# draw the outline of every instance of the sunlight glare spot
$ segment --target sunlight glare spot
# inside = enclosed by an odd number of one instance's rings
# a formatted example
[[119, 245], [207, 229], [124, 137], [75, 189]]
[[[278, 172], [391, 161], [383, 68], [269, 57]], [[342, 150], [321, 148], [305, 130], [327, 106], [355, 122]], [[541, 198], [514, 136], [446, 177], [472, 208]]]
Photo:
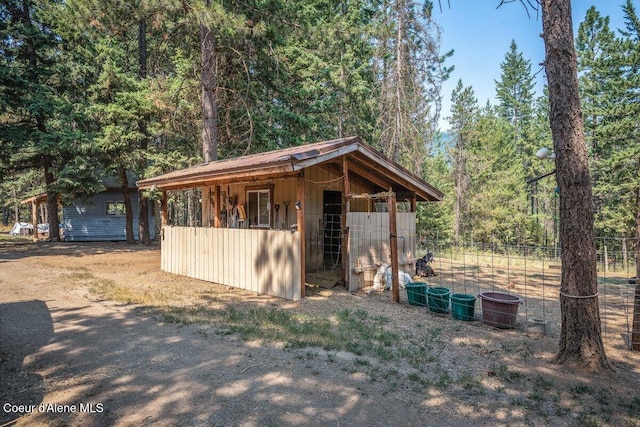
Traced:
[[250, 389], [250, 385], [248, 380], [242, 380], [230, 384], [227, 386], [221, 387], [217, 390], [217, 394], [228, 397], [237, 397], [242, 395], [246, 393]]

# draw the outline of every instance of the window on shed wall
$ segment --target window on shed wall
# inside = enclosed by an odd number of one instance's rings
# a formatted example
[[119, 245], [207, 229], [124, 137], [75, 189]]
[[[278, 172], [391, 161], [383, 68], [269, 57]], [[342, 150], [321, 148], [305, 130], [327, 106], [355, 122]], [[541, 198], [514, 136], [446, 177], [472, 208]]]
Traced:
[[249, 222], [249, 226], [254, 227], [263, 227], [270, 228], [271, 212], [271, 205], [270, 201], [271, 197], [271, 191], [268, 189], [262, 189], [260, 190], [247, 190], [247, 215]]
[[106, 202], [106, 215], [109, 216], [124, 216], [126, 213], [124, 202]]

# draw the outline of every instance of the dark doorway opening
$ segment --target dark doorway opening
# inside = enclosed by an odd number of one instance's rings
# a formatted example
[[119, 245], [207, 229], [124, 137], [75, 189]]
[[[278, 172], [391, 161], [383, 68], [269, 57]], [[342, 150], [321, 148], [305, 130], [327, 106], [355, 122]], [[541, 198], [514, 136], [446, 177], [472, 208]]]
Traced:
[[323, 191], [323, 253], [325, 266], [331, 268], [341, 265], [342, 235], [341, 229], [342, 227], [341, 221], [342, 209], [342, 193], [339, 191]]

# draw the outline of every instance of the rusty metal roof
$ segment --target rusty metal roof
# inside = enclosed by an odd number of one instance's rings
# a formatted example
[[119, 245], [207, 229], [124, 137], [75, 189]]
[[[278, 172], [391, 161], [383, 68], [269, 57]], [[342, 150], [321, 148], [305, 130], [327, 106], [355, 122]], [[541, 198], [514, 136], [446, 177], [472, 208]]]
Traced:
[[299, 176], [302, 170], [311, 166], [325, 164], [346, 155], [353, 167], [348, 172], [362, 175], [364, 179], [376, 182], [377, 186], [385, 190], [392, 186], [397, 190], [415, 192], [419, 200], [442, 200], [443, 194], [416, 175], [381, 154], [357, 137], [352, 137], [285, 148], [278, 150], [234, 158], [214, 161], [171, 172], [151, 178], [138, 181], [137, 184], [140, 189], [158, 188], [164, 190], [174, 190], [214, 185], [233, 182], [247, 182]]

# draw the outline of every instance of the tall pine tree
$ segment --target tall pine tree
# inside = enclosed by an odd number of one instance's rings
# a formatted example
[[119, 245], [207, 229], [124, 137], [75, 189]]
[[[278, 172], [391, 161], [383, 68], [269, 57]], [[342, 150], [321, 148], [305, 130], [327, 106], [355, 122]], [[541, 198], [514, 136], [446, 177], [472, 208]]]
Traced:
[[469, 196], [468, 192], [470, 181], [468, 166], [469, 147], [475, 137], [475, 126], [479, 110], [474, 92], [471, 87], [465, 87], [460, 79], [452, 94], [452, 100], [451, 115], [448, 120], [452, 127], [451, 132], [453, 138], [450, 153], [455, 191], [454, 216], [453, 232], [456, 243], [464, 232], [463, 227], [465, 223], [466, 204]]
[[512, 40], [508, 51], [503, 62], [501, 64], [501, 77], [500, 81], [495, 81], [496, 85], [496, 96], [499, 101], [498, 109], [502, 117], [506, 118], [514, 128], [515, 132], [516, 144], [525, 127], [532, 117], [534, 93], [534, 78], [531, 71], [531, 60], [525, 60], [522, 52], [518, 52], [518, 48], [515, 40]]
[[94, 160], [88, 137], [88, 120], [83, 113], [86, 100], [83, 90], [79, 88], [88, 75], [65, 44], [57, 31], [58, 3], [29, 0], [15, 0], [5, 2], [0, 6], [1, 26], [0, 31], [0, 132], [2, 144], [12, 155], [4, 157], [4, 170], [16, 171], [34, 169], [41, 170], [47, 201], [50, 239], [60, 240], [58, 204], [62, 196], [71, 198], [94, 191], [97, 185], [93, 168]]
[[381, 8], [381, 20], [376, 33], [378, 47], [375, 59], [376, 82], [379, 86], [378, 129], [379, 135], [378, 144], [384, 153], [392, 159], [405, 165], [416, 173], [420, 168], [420, 159], [424, 158], [426, 146], [433, 138], [440, 113], [441, 99], [440, 86], [443, 80], [447, 78], [451, 69], [445, 66], [445, 61], [453, 52], [442, 54], [440, 50], [440, 30], [432, 17], [433, 3], [429, 1], [421, 3], [410, 0], [383, 1]]
[[584, 139], [584, 129], [577, 73], [577, 61], [573, 37], [570, 0], [542, 0], [541, 4], [545, 50], [545, 67], [549, 88], [549, 117], [556, 156], [556, 173], [560, 194], [559, 206], [562, 270], [560, 293], [561, 316], [562, 320], [558, 353], [555, 360], [560, 363], [572, 363], [595, 370], [609, 367], [602, 340], [598, 300], [595, 239], [593, 227], [592, 190], [587, 152]]
[[594, 6], [586, 12], [585, 20], [580, 24], [576, 41], [576, 48], [580, 78], [580, 91], [584, 114], [585, 128], [585, 139], [589, 147], [594, 191], [596, 234], [606, 236], [620, 236], [624, 232], [620, 227], [620, 208], [618, 195], [612, 192], [606, 175], [601, 172], [607, 161], [609, 148], [616, 132], [611, 126], [617, 121], [612, 114], [612, 108], [619, 86], [615, 83], [620, 81], [622, 69], [615, 59], [619, 44], [609, 26], [609, 18], [601, 16]]

